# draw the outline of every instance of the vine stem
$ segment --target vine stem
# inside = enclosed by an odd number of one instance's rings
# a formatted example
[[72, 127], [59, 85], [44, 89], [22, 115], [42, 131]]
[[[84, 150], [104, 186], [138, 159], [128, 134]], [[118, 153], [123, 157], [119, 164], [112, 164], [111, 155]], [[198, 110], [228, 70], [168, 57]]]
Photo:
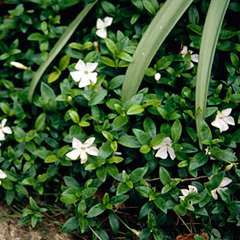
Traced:
[[102, 240], [100, 236], [96, 233], [92, 227], [88, 225], [88, 226], [95, 235], [99, 240]]
[[[190, 181], [192, 181], [201, 179], [208, 178], [208, 176], [198, 176], [200, 177], [190, 178], [181, 179], [181, 182]], [[157, 181], [161, 179], [159, 178], [155, 178], [151, 179], [144, 179], [144, 180], [149, 182], [153, 181]], [[172, 180], [175, 178], [170, 179]]]

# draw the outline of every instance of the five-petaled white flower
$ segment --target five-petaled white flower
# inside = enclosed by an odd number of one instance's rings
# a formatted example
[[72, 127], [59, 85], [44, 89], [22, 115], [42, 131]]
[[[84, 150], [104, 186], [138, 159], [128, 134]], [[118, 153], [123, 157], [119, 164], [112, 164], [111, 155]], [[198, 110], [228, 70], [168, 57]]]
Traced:
[[235, 125], [234, 118], [230, 116], [229, 116], [232, 110], [233, 109], [229, 108], [227, 109], [226, 109], [220, 112], [219, 110], [218, 112], [215, 119], [211, 124], [211, 125], [220, 129], [220, 132], [225, 131], [230, 127], [227, 125]]
[[[7, 177], [6, 173], [0, 169], [0, 179], [3, 179]], [[1, 186], [1, 182], [0, 180], [0, 184]]]
[[185, 56], [188, 52], [189, 52], [191, 56], [191, 61], [190, 65], [187, 70], [191, 69], [192, 67], [193, 69], [194, 63], [192, 62], [198, 63], [199, 59], [199, 55], [197, 54], [193, 54], [193, 51], [187, 49], [189, 48], [187, 46], [183, 46], [183, 48], [181, 52], [181, 54], [184, 58]]
[[7, 119], [3, 119], [1, 122], [0, 127], [0, 141], [6, 140], [5, 139], [5, 134], [11, 134], [12, 132], [11, 128], [9, 127], [5, 127], [5, 125], [7, 121]]
[[96, 68], [98, 64], [99, 63], [91, 63], [87, 62], [86, 64], [81, 60], [79, 60], [76, 65], [75, 68], [77, 71], [70, 72], [70, 74], [75, 82], [79, 82], [79, 88], [81, 88], [85, 87], [90, 84], [91, 84], [91, 82], [95, 84], [97, 81], [97, 73], [95, 72], [93, 72]]
[[188, 189], [181, 189], [181, 191], [183, 195], [184, 196], [179, 196], [180, 199], [184, 200], [186, 196], [194, 192], [197, 193], [198, 193], [198, 189], [194, 186], [192, 185], [188, 185]]
[[96, 35], [99, 36], [99, 37], [104, 39], [107, 38], [107, 30], [106, 28], [110, 26], [112, 24], [113, 18], [111, 17], [105, 17], [104, 20], [103, 20], [99, 18], [97, 19], [96, 28], [97, 28]]
[[225, 186], [229, 185], [232, 181], [230, 178], [224, 177], [222, 181], [219, 186], [220, 187], [218, 187], [215, 189], [211, 191], [211, 194], [214, 199], [217, 200], [218, 198], [217, 191], [219, 194], [220, 189], [221, 191], [225, 191], [229, 188], [225, 187]]
[[161, 76], [161, 74], [160, 73], [156, 73], [154, 76], [154, 78], [156, 81], [160, 80]]
[[72, 160], [76, 160], [80, 155], [81, 163], [82, 164], [86, 163], [87, 159], [88, 159], [88, 155], [87, 154], [95, 156], [99, 155], [98, 154], [98, 150], [97, 148], [93, 146], [91, 148], [91, 146], [95, 140], [95, 138], [93, 137], [90, 138], [83, 143], [81, 141], [74, 137], [72, 141], [72, 147], [75, 149], [65, 155]]
[[158, 157], [162, 159], [166, 159], [168, 156], [169, 153], [170, 157], [172, 160], [175, 159], [176, 155], [175, 157], [174, 149], [172, 147], [172, 142], [170, 138], [168, 137], [166, 137], [162, 142], [162, 143], [152, 148], [155, 150], [158, 149], [157, 154], [156, 152], [155, 157]]

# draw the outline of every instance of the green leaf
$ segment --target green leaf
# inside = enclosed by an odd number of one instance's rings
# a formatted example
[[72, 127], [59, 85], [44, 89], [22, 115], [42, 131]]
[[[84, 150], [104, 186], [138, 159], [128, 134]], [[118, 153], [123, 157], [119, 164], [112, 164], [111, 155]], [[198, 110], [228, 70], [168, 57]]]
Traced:
[[125, 183], [124, 182], [120, 182], [117, 188], [117, 193], [115, 194], [120, 195], [122, 195], [132, 189]]
[[133, 105], [128, 109], [127, 114], [128, 115], [136, 115], [141, 113], [145, 110], [144, 109], [141, 105]]
[[162, 143], [162, 142], [166, 136], [164, 133], [163, 133], [156, 135], [151, 141], [150, 143], [151, 147], [154, 147]]
[[107, 38], [105, 38], [105, 42], [107, 47], [109, 50], [113, 55], [113, 56], [117, 55], [118, 51], [118, 49], [116, 45], [111, 39]]
[[202, 121], [201, 123], [200, 134], [201, 142], [204, 144], [210, 144], [212, 139], [212, 135], [211, 130], [205, 121]]
[[123, 75], [119, 75], [115, 77], [111, 80], [110, 81], [108, 86], [110, 90], [116, 89], [117, 88], [121, 86], [123, 82], [125, 76]]
[[49, 74], [48, 77], [47, 82], [50, 83], [54, 82], [60, 77], [61, 73], [61, 71], [57, 70], [59, 71], [55, 71]]
[[87, 214], [87, 217], [90, 218], [95, 217], [101, 214], [106, 210], [105, 206], [101, 203], [100, 203], [96, 205], [95, 205], [91, 208], [90, 209]]
[[56, 98], [55, 92], [54, 91], [50, 86], [43, 82], [42, 81], [40, 89], [42, 98], [47, 102], [50, 100], [52, 100]]
[[109, 223], [113, 232], [115, 235], [118, 234], [119, 230], [119, 221], [115, 214], [111, 212], [110, 212], [108, 217], [109, 219]]
[[171, 180], [169, 172], [163, 167], [160, 167], [159, 172], [160, 181], [161, 181], [163, 185], [165, 185], [170, 184]]
[[68, 66], [70, 62], [70, 56], [68, 55], [66, 55], [62, 57], [59, 62], [59, 69], [62, 71], [64, 71]]
[[178, 215], [182, 216], [186, 215], [187, 211], [181, 204], [177, 204], [179, 205], [174, 206], [174, 210]]
[[177, 119], [173, 124], [171, 128], [171, 136], [173, 141], [176, 142], [180, 139], [182, 131], [182, 127], [181, 122]]
[[238, 55], [233, 52], [230, 53], [230, 58], [233, 65], [233, 66], [238, 67], [239, 65], [239, 57], [237, 56]]
[[131, 148], [137, 148], [141, 147], [141, 145], [138, 141], [136, 137], [128, 135], [124, 135], [120, 137], [118, 141], [118, 143], [124, 146]]
[[233, 162], [237, 161], [237, 157], [234, 153], [227, 149], [223, 150], [222, 150], [219, 148], [214, 146], [209, 149], [209, 153], [210, 152], [212, 156], [222, 161], [229, 162], [227, 163], [232, 162]]
[[153, 15], [155, 14], [155, 9], [151, 2], [148, 0], [143, 0], [142, 2], [144, 7], [147, 11]]
[[138, 129], [134, 129], [132, 130], [134, 134], [137, 138], [139, 142], [143, 145], [149, 145], [150, 141], [150, 139], [147, 133], [146, 133], [142, 130]]
[[159, 197], [158, 197], [154, 200], [154, 204], [164, 213], [167, 214], [167, 208], [166, 203], [164, 199], [165, 198]]
[[110, 67], [115, 67], [116, 65], [113, 60], [107, 57], [103, 56], [100, 57], [101, 63], [102, 63]]
[[75, 31], [77, 27], [85, 17], [88, 13], [94, 6], [97, 2], [98, 1], [95, 1], [92, 3], [87, 4], [85, 8], [81, 11], [77, 17], [73, 20], [64, 33], [57, 42], [52, 49], [49, 54], [47, 60], [43, 62], [37, 71], [34, 75], [30, 84], [30, 86], [28, 94], [28, 101], [31, 102], [36, 87], [38, 83], [46, 69], [58, 54], [62, 49]]
[[70, 187], [80, 186], [77, 180], [74, 178], [70, 176], [64, 176], [64, 181], [67, 187], [72, 188]]
[[151, 22], [138, 45], [136, 50], [133, 56], [133, 61], [129, 65], [127, 70], [125, 79], [123, 83], [122, 92], [122, 100], [126, 100], [132, 97], [137, 91], [140, 85], [146, 70], [151, 62], [155, 54], [160, 47], [163, 42], [177, 22], [191, 3], [193, 0], [177, 0], [179, 1], [166, 0], [164, 4], [160, 9], [154, 18]]
[[15, 187], [16, 191], [20, 194], [24, 195], [28, 195], [28, 191], [27, 190], [24, 186], [17, 184]]
[[205, 137], [201, 135], [202, 122], [205, 118], [206, 106], [210, 79], [212, 66], [219, 35], [224, 17], [226, 11], [228, 7], [230, 0], [212, 0], [209, 7], [204, 25], [200, 48], [198, 68], [197, 74], [196, 85], [196, 95], [195, 108], [198, 112], [196, 116], [196, 120], [197, 132], [199, 140], [200, 147], [202, 147], [202, 140], [205, 140]]
[[35, 129], [38, 131], [40, 131], [44, 130], [45, 126], [46, 118], [47, 117], [46, 113], [41, 113], [37, 118], [35, 124]]
[[75, 204], [79, 199], [74, 195], [76, 194], [67, 194], [65, 195], [60, 197], [60, 199], [63, 203], [68, 204]]
[[134, 183], [136, 183], [143, 179], [143, 178], [146, 173], [148, 169], [147, 167], [142, 167], [144, 168], [138, 168], [131, 172], [130, 176], [129, 174], [129, 179]]
[[155, 135], [156, 137], [156, 126], [154, 122], [150, 117], [146, 117], [144, 120], [143, 124], [144, 130], [147, 134], [148, 132], [148, 134], [152, 139]]
[[52, 155], [47, 156], [44, 160], [45, 163], [53, 163], [59, 160], [58, 156], [52, 154]]
[[78, 218], [76, 217], [72, 217], [68, 219], [63, 226], [61, 230], [63, 232], [72, 232], [78, 228], [79, 226]]
[[80, 120], [78, 113], [73, 110], [71, 110], [71, 109], [67, 111], [67, 115], [68, 113], [74, 123], [79, 124]]
[[105, 182], [107, 174], [107, 171], [105, 167], [103, 166], [99, 168], [98, 168], [96, 172], [96, 175], [98, 178], [99, 179], [103, 182]]
[[115, 6], [111, 3], [107, 1], [102, 1], [101, 4], [102, 7], [105, 12], [112, 16], [113, 16], [113, 15], [115, 12]]
[[103, 89], [100, 90], [96, 92], [92, 92], [94, 93], [92, 94], [90, 99], [88, 103], [90, 105], [88, 106], [93, 106], [98, 104], [105, 98], [107, 94], [107, 90]]
[[205, 153], [201, 152], [197, 153], [193, 158], [193, 161], [190, 163], [189, 168], [190, 171], [194, 170], [202, 166], [207, 163], [208, 159], [208, 157]]
[[212, 176], [210, 180], [205, 184], [208, 190], [210, 191], [216, 189], [221, 183], [224, 177], [224, 172], [222, 171]]
[[127, 116], [119, 116], [114, 119], [113, 124], [115, 128], [119, 128], [127, 124], [129, 119], [129, 117]]
[[131, 55], [125, 52], [120, 52], [118, 55], [119, 58], [127, 62], [133, 62], [133, 59]]
[[119, 172], [117, 167], [115, 165], [111, 164], [107, 164], [106, 169], [109, 174], [115, 179], [119, 178], [118, 177]]

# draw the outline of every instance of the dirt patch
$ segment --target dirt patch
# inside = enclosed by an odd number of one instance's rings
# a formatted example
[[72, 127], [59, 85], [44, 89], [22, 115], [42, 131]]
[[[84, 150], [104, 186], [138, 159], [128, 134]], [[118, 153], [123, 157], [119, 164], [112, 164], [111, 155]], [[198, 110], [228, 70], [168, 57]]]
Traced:
[[19, 218], [18, 216], [10, 215], [8, 213], [8, 206], [1, 202], [0, 205], [0, 240], [73, 240], [73, 236], [69, 234], [65, 233], [59, 233], [56, 228], [53, 227], [55, 226], [49, 226], [40, 223], [36, 228], [37, 229], [32, 229], [29, 227], [23, 226], [19, 226], [17, 222]]

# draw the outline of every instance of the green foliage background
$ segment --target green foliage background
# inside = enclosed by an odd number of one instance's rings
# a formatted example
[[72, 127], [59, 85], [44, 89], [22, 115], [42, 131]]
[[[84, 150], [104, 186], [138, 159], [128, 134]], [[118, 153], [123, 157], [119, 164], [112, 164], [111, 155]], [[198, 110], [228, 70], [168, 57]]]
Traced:
[[[73, 0], [69, 1], [37, 0], [11, 0], [1, 2], [0, 15], [0, 61], [3, 66], [0, 70], [0, 119], [8, 118], [7, 124], [13, 131], [13, 135], [7, 135], [0, 148], [0, 167], [7, 175], [7, 179], [2, 179], [1, 196], [13, 208], [20, 205], [21, 216], [20, 223], [30, 222], [34, 228], [39, 221], [48, 221], [47, 216], [59, 211], [65, 219], [61, 231], [74, 233], [79, 236], [92, 233], [92, 239], [152, 239], [174, 239], [177, 235], [190, 231], [196, 233], [207, 232], [210, 239], [233, 239], [239, 231], [240, 217], [239, 181], [240, 171], [238, 167], [240, 134], [238, 126], [240, 118], [238, 105], [240, 101], [240, 67], [239, 62], [240, 42], [239, 21], [240, 3], [231, 0], [223, 25], [217, 46], [208, 95], [206, 117], [201, 133], [204, 138], [203, 149], [199, 149], [195, 123], [195, 92], [197, 65], [190, 69], [191, 57], [190, 52], [184, 57], [180, 54], [183, 46], [188, 46], [195, 54], [199, 51], [202, 29], [209, 4], [208, 0], [194, 1], [160, 48], [146, 72], [139, 92], [129, 100], [121, 102], [121, 89], [126, 69], [133, 60], [132, 56], [142, 36], [150, 22], [164, 2], [155, 0], [139, 0], [99, 1], [76, 30], [67, 44], [47, 70], [35, 92], [32, 103], [28, 103], [27, 96], [33, 74], [47, 58], [49, 52], [71, 22], [89, 1]], [[79, 89], [69, 73], [80, 58], [85, 62], [98, 62], [98, 82], [87, 89]], [[98, 157], [88, 155], [88, 161], [82, 166], [79, 160], [73, 162], [65, 155], [70, 151], [73, 136], [83, 142], [90, 137], [96, 137], [94, 144], [99, 150]], [[228, 131], [222, 132], [210, 125], [218, 112], [227, 108], [233, 108], [231, 115], [235, 120], [235, 126], [231, 126]], [[156, 158], [153, 148], [161, 143], [166, 136], [171, 138], [176, 156], [175, 160]], [[107, 28], [109, 38], [101, 39], [96, 36], [96, 20], [107, 16], [113, 17], [113, 24]], [[226, 191], [220, 191], [216, 201], [211, 195], [211, 191], [217, 188], [224, 177], [232, 178], [232, 182]], [[190, 184], [198, 188], [198, 193], [189, 194], [184, 200], [180, 200], [181, 189], [186, 189]], [[20, 62], [28, 67], [27, 71], [10, 66], [11, 61]], [[162, 73], [159, 81], [153, 80], [156, 72]], [[184, 226], [182, 222], [191, 224]]]

